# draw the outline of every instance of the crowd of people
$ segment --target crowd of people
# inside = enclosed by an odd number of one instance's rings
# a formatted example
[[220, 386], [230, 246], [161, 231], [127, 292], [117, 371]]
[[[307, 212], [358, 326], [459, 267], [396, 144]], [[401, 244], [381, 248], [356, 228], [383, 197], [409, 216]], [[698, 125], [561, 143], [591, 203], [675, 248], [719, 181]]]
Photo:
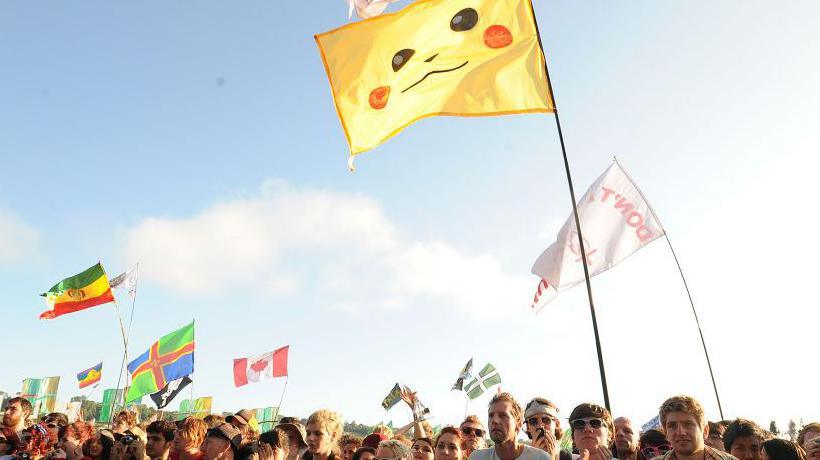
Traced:
[[[774, 437], [750, 420], [743, 419], [715, 422], [706, 421], [701, 405], [691, 396], [675, 396], [664, 401], [659, 410], [659, 428], [642, 431], [627, 417], [614, 418], [606, 408], [592, 403], [583, 403], [573, 409], [568, 418], [560, 418], [558, 408], [548, 399], [536, 397], [522, 407], [510, 393], [498, 393], [489, 403], [486, 419], [470, 414], [459, 425], [447, 426], [434, 433], [430, 423], [418, 415], [416, 394], [405, 391], [401, 397], [414, 412], [414, 422], [395, 431], [381, 424], [364, 438], [344, 432], [344, 424], [339, 413], [323, 409], [313, 413], [304, 421], [294, 417], [282, 417], [272, 430], [260, 433], [253, 411], [243, 409], [227, 417], [211, 414], [203, 418], [188, 417], [176, 422], [161, 420], [139, 423], [134, 412], [120, 411], [109, 426], [100, 428], [83, 421], [70, 422], [64, 413], [52, 413], [36, 421], [31, 421], [32, 407], [28, 400], [18, 397], [10, 400], [3, 416], [0, 437], [0, 460], [287, 460], [681, 460], [820, 460], [820, 423], [809, 423], [801, 429], [795, 442]], [[562, 445], [565, 429], [570, 431], [571, 447]]]

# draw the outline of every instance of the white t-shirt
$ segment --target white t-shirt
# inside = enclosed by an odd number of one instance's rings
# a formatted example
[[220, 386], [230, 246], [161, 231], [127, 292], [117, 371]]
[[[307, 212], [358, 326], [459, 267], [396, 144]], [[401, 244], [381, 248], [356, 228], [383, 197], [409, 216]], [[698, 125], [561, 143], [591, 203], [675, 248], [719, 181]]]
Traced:
[[[515, 459], [518, 460], [550, 460], [550, 455], [546, 452], [540, 449], [524, 444], [522, 454]], [[470, 455], [469, 460], [500, 460], [496, 454], [494, 448], [489, 448], [483, 449], [476, 450]]]

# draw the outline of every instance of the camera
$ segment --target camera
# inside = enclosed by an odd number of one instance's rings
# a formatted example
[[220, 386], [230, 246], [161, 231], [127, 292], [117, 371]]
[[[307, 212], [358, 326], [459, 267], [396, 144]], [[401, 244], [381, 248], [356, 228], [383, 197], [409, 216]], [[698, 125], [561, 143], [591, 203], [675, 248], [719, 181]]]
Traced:
[[135, 441], [136, 437], [132, 435], [125, 435], [120, 439], [120, 443], [124, 445], [129, 445]]
[[545, 437], [545, 431], [544, 427], [539, 427], [536, 432], [537, 436], [536, 435], [536, 439], [541, 439], [539, 438]]

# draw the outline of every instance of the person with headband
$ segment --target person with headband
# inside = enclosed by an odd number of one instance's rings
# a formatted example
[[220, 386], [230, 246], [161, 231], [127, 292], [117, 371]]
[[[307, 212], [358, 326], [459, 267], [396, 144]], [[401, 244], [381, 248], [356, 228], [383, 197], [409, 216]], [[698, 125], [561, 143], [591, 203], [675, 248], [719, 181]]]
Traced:
[[531, 441], [531, 445], [548, 453], [553, 460], [571, 460], [571, 453], [560, 450], [560, 441], [563, 436], [563, 431], [561, 427], [557, 407], [550, 401], [544, 398], [536, 397], [529, 402], [525, 407], [524, 420], [526, 434]]

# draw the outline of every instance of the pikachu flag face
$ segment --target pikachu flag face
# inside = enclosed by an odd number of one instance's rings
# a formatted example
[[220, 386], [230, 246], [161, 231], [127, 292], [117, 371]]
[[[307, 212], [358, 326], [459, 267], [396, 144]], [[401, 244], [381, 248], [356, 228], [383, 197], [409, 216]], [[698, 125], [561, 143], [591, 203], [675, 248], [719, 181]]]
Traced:
[[350, 24], [315, 36], [330, 82], [335, 104], [353, 155], [372, 149], [415, 121], [428, 116], [481, 116], [554, 111], [530, 0], [418, 0], [401, 11]]

